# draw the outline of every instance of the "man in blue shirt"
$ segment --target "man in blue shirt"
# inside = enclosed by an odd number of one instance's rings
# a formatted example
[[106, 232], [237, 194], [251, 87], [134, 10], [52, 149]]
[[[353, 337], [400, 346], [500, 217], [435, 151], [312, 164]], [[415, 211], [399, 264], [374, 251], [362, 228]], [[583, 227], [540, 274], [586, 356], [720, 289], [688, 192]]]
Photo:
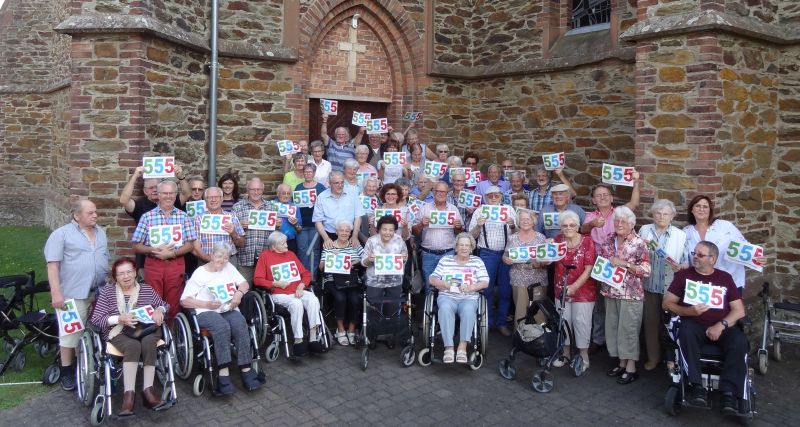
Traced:
[[[342, 172], [335, 171], [330, 174], [330, 188], [318, 195], [312, 218], [316, 228], [323, 240], [323, 247], [329, 249], [333, 248], [333, 243], [336, 238], [336, 225], [338, 221], [343, 220], [353, 223], [353, 230], [359, 230], [364, 212], [358, 197], [358, 193], [351, 190], [344, 190], [344, 177]], [[360, 247], [357, 231], [351, 234], [351, 244], [355, 247]], [[308, 248], [298, 248], [303, 251]]]

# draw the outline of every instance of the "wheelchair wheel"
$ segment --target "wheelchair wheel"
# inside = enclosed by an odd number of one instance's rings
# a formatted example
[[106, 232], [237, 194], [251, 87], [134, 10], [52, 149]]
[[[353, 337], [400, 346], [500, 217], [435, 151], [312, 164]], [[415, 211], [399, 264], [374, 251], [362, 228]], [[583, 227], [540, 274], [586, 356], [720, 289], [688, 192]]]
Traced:
[[266, 342], [269, 328], [264, 300], [259, 292], [252, 292], [253, 297], [251, 301], [256, 306], [254, 311], [255, 315], [252, 322], [256, 329], [256, 335], [258, 346], [259, 348], [263, 348]]
[[42, 380], [44, 385], [51, 385], [55, 384], [59, 381], [60, 377], [60, 367], [56, 363], [51, 364], [45, 369]]
[[416, 359], [416, 353], [413, 344], [404, 347], [401, 353], [401, 361], [402, 367], [406, 368], [412, 366]]
[[428, 366], [432, 363], [430, 349], [426, 347], [420, 350], [418, 356], [418, 361], [421, 366]]
[[484, 360], [483, 354], [479, 352], [473, 352], [469, 359], [468, 368], [473, 371], [477, 370], [481, 368]]
[[508, 380], [513, 380], [516, 375], [516, 369], [512, 361], [508, 358], [503, 358], [499, 363], [499, 369], [500, 375], [504, 378]]
[[361, 356], [361, 367], [364, 372], [367, 369], [369, 360], [369, 347], [365, 347], [362, 351]]
[[193, 346], [193, 341], [190, 323], [188, 317], [183, 313], [179, 313], [175, 318], [173, 322], [173, 331], [172, 335], [174, 340], [175, 348], [175, 372], [178, 377], [184, 380], [188, 379], [191, 375], [195, 356]]
[[85, 406], [89, 406], [94, 399], [97, 383], [96, 371], [92, 338], [88, 332], [80, 340], [78, 345], [76, 358], [77, 362], [76, 373], [76, 385], [78, 398]]
[[487, 299], [481, 294], [479, 302], [479, 309], [481, 314], [481, 318], [479, 328], [480, 339], [480, 343], [479, 347], [481, 356], [486, 354], [488, 338], [488, 320]]
[[91, 411], [90, 418], [90, 424], [95, 427], [100, 426], [105, 420], [106, 411], [105, 410], [105, 398], [99, 399], [95, 402]]
[[433, 293], [429, 293], [425, 298], [423, 315], [422, 330], [422, 348], [428, 348], [432, 337], [429, 336], [430, 322], [433, 320], [431, 314], [433, 310], [433, 304], [434, 302]]
[[552, 374], [546, 370], [542, 370], [532, 376], [532, 385], [535, 391], [542, 393], [547, 393], [551, 391], [554, 387], [554, 378]]
[[275, 362], [278, 358], [280, 354], [280, 348], [279, 341], [273, 340], [265, 350], [265, 358], [268, 363]]
[[26, 363], [26, 357], [23, 351], [19, 351], [14, 357], [11, 361], [9, 366], [13, 369], [19, 371], [24, 370]]
[[768, 370], [768, 357], [766, 353], [764, 352], [759, 352], [758, 355], [758, 370], [761, 375], [766, 375]]
[[204, 391], [205, 385], [205, 379], [203, 373], [196, 375], [193, 381], [193, 385], [192, 390], [194, 396], [198, 397], [202, 395]]
[[782, 355], [781, 340], [778, 338], [776, 338], [773, 343], [773, 356], [774, 360], [779, 362], [782, 361]]
[[675, 416], [677, 412], [680, 407], [680, 402], [682, 398], [680, 395], [680, 388], [676, 386], [672, 386], [668, 388], [665, 398], [665, 409], [668, 415]]

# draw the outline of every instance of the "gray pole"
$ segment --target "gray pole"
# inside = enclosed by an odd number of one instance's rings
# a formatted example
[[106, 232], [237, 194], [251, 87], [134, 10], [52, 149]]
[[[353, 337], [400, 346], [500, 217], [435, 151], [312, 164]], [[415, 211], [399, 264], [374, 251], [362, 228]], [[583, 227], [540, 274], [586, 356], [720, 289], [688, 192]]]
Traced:
[[216, 186], [216, 149], [217, 127], [217, 99], [218, 69], [218, 48], [217, 44], [218, 38], [218, 0], [211, 0], [211, 36], [210, 43], [211, 55], [210, 70], [209, 119], [208, 166], [208, 181], [207, 186]]

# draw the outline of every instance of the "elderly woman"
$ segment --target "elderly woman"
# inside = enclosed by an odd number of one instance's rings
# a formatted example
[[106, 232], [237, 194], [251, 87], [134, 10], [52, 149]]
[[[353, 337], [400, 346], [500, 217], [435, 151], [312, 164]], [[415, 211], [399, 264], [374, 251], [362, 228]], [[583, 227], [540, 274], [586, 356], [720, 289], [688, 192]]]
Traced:
[[366, 276], [367, 298], [369, 302], [378, 302], [384, 300], [395, 300], [401, 298], [401, 287], [404, 273], [402, 268], [398, 274], [376, 274], [375, 262], [376, 256], [391, 254], [396, 255], [402, 255], [404, 264], [408, 257], [408, 252], [405, 241], [396, 234], [398, 227], [398, 221], [392, 216], [382, 216], [377, 223], [377, 235], [370, 237], [365, 245], [361, 264], [367, 268]]
[[[321, 270], [325, 271], [326, 258], [330, 255], [349, 255], [351, 264], [350, 274], [324, 272], [325, 281], [331, 285], [328, 289], [333, 297], [334, 313], [337, 324], [335, 338], [341, 346], [345, 346], [355, 343], [355, 332], [359, 319], [359, 302], [361, 294], [360, 284], [357, 267], [361, 260], [363, 252], [362, 247], [353, 247], [350, 239], [354, 224], [344, 220], [339, 220], [336, 225], [337, 239], [333, 241], [332, 248], [323, 250], [319, 266]], [[347, 321], [347, 329], [344, 328]]]
[[220, 177], [218, 183], [218, 187], [222, 189], [223, 194], [222, 209], [229, 212], [231, 211], [234, 204], [239, 201], [240, 193], [237, 173], [229, 172]]
[[[714, 204], [707, 195], [698, 195], [691, 200], [688, 206], [688, 225], [682, 230], [686, 233], [687, 243], [687, 250], [691, 254], [699, 241], [709, 241], [717, 245], [721, 253], [727, 252], [730, 241], [748, 243], [743, 235], [733, 223], [715, 217]], [[719, 256], [714, 267], [729, 273], [733, 278], [735, 284], [741, 291], [745, 285], [745, 270], [743, 265], [735, 263], [727, 259], [723, 256]], [[753, 257], [754, 261], [763, 264], [767, 262], [766, 256]], [[693, 261], [690, 256], [689, 262]]]
[[[90, 322], [100, 328], [103, 339], [118, 349], [123, 355], [123, 378], [124, 390], [122, 406], [118, 416], [133, 415], [135, 396], [135, 386], [139, 360], [143, 359], [143, 385], [142, 396], [145, 407], [156, 409], [164, 403], [153, 389], [157, 349], [157, 343], [161, 336], [160, 326], [167, 311], [166, 303], [162, 299], [149, 285], [136, 282], [136, 269], [134, 260], [126, 257], [114, 262], [111, 269], [111, 276], [115, 283], [103, 287], [100, 292]], [[134, 309], [147, 306], [153, 307], [152, 320], [157, 327], [153, 332], [138, 339], [127, 336], [125, 331], [138, 327], [147, 326], [133, 314]]]
[[[305, 155], [307, 162], [311, 162], [313, 158], [310, 154], [309, 144], [307, 140], [301, 140], [297, 142], [301, 153]], [[284, 159], [284, 173], [288, 172], [294, 168], [294, 154], [287, 154]]]
[[[371, 206], [368, 208], [364, 205], [364, 214], [362, 218], [360, 230], [358, 230], [360, 243], [364, 244], [371, 235], [375, 234], [374, 214], [375, 210]], [[363, 190], [360, 195], [362, 197], [366, 197], [375, 198], [378, 202], [376, 208], [380, 206], [380, 200], [377, 195], [377, 193], [379, 186], [379, 180], [375, 177], [370, 177], [363, 180]]]
[[406, 130], [404, 137], [406, 144], [402, 149], [405, 151], [413, 154], [414, 147], [420, 147], [423, 158], [431, 160], [436, 160], [436, 154], [425, 144], [420, 142], [419, 134], [415, 128], [415, 124], [413, 121]]
[[378, 173], [376, 169], [373, 165], [369, 163], [368, 159], [370, 152], [370, 147], [366, 145], [359, 145], [355, 150], [355, 158], [359, 164], [358, 171], [359, 174], [371, 174], [369, 175], [377, 177]]
[[417, 145], [411, 147], [406, 151], [410, 157], [407, 162], [405, 168], [404, 172], [404, 176], [408, 179], [413, 181], [417, 175], [419, 171], [421, 171], [424, 166], [425, 160], [423, 157], [423, 148]]
[[621, 285], [617, 289], [603, 282], [600, 293], [605, 297], [606, 314], [605, 321], [605, 335], [607, 348], [610, 356], [619, 358], [619, 365], [606, 372], [609, 376], [616, 377], [619, 384], [629, 384], [637, 379], [636, 362], [639, 358], [639, 331], [641, 326], [644, 294], [643, 279], [650, 275], [651, 268], [647, 243], [635, 233], [634, 228], [636, 221], [635, 215], [627, 206], [621, 206], [614, 209], [613, 222], [615, 231], [600, 247], [599, 254], [610, 261], [613, 266], [625, 268], [627, 272]]
[[405, 177], [398, 179], [395, 183], [400, 191], [399, 194], [399, 198], [398, 203], [405, 205], [408, 203], [408, 199], [410, 195], [412, 184], [410, 180]]
[[[569, 211], [563, 214], [560, 219], [561, 234], [554, 239], [556, 243], [566, 242], [567, 248], [566, 256], [555, 264], [555, 273], [554, 284], [556, 296], [560, 296], [563, 289], [567, 289], [564, 316], [572, 327], [576, 341], [571, 348], [565, 348], [564, 357], [553, 362], [555, 366], [563, 366], [569, 358], [572, 351], [577, 348], [583, 360], [583, 371], [587, 371], [590, 365], [588, 352], [592, 331], [592, 316], [596, 298], [597, 283], [591, 277], [591, 271], [596, 260], [596, 248], [591, 236], [580, 234], [580, 221], [578, 215], [573, 212]], [[574, 269], [568, 269], [567, 266], [574, 266]]]
[[295, 188], [298, 185], [304, 181], [304, 176], [303, 172], [307, 161], [307, 158], [305, 154], [301, 152], [292, 154], [292, 161], [294, 166], [293, 170], [286, 172], [283, 179], [283, 183], [288, 184], [291, 188]]
[[[405, 203], [401, 203], [402, 189], [398, 186], [394, 184], [386, 184], [381, 189], [379, 193], [379, 200], [381, 201], [383, 209], [397, 209], [401, 211], [401, 219], [398, 224], [398, 228], [396, 232], [404, 241], [410, 239], [410, 227], [408, 227], [408, 209]], [[376, 234], [378, 229], [376, 229], [372, 234]]]
[[[304, 267], [295, 254], [288, 250], [286, 234], [276, 231], [271, 234], [267, 240], [268, 249], [262, 252], [257, 263], [254, 279], [255, 286], [266, 288], [272, 293], [272, 298], [275, 303], [287, 308], [290, 314], [294, 341], [293, 352], [295, 357], [302, 357], [307, 354], [307, 350], [313, 353], [321, 353], [325, 351], [325, 346], [318, 342], [318, 330], [321, 324], [319, 301], [312, 291], [308, 290], [311, 277], [310, 272]], [[303, 321], [304, 314], [308, 318], [309, 330], [309, 343], [307, 349], [304, 342]]]
[[347, 193], [352, 191], [355, 195], [361, 192], [361, 183], [358, 179], [359, 162], [352, 158], [345, 160], [343, 165], [344, 183], [344, 188]]
[[311, 160], [307, 163], [313, 163], [316, 168], [315, 175], [315, 180], [327, 188], [329, 185], [329, 176], [332, 170], [332, 164], [323, 158], [326, 150], [323, 142], [319, 140], [315, 140], [310, 144]]
[[[547, 275], [546, 267], [550, 262], [531, 259], [520, 262], [513, 260], [509, 257], [509, 249], [514, 248], [535, 246], [546, 243], [546, 237], [534, 229], [537, 219], [536, 213], [527, 209], [521, 209], [517, 211], [516, 222], [517, 232], [510, 236], [505, 248], [502, 259], [504, 263], [511, 266], [509, 274], [513, 301], [515, 306], [514, 325], [525, 318], [529, 302], [527, 287], [533, 284], [541, 285], [533, 289], [533, 301], [539, 300], [546, 297]], [[539, 313], [536, 320], [541, 323], [545, 320], [543, 314]]]
[[688, 267], [687, 260], [686, 237], [684, 232], [671, 224], [676, 214], [676, 208], [671, 201], [664, 199], [658, 199], [653, 204], [650, 210], [654, 223], [645, 225], [639, 230], [639, 236], [647, 242], [651, 265], [651, 275], [644, 280], [643, 333], [645, 340], [648, 361], [644, 365], [646, 370], [653, 370], [663, 358], [660, 346], [661, 337], [665, 331], [662, 324], [662, 301], [666, 288], [672, 281], [675, 272]]
[[[443, 359], [443, 363], [468, 363], [467, 346], [474, 328], [476, 320], [479, 300], [479, 292], [487, 287], [489, 283], [489, 277], [483, 261], [478, 257], [471, 255], [477, 245], [473, 236], [466, 232], [462, 232], [455, 238], [455, 254], [442, 257], [430, 278], [430, 284], [439, 290], [437, 301], [438, 307], [438, 318], [445, 349]], [[455, 316], [457, 312], [460, 320], [459, 343], [454, 356], [454, 344]]]
[[[250, 337], [246, 320], [238, 308], [242, 298], [249, 289], [249, 284], [233, 265], [229, 261], [231, 247], [226, 243], [216, 243], [212, 249], [211, 260], [206, 264], [198, 268], [187, 282], [181, 297], [181, 305], [188, 309], [195, 309], [198, 326], [209, 330], [214, 341], [214, 352], [217, 364], [218, 379], [216, 392], [221, 395], [229, 395], [235, 392], [229, 376], [229, 366], [231, 362], [231, 344], [232, 340], [236, 350], [236, 362], [240, 369], [242, 384], [250, 391], [260, 388], [262, 384], [255, 371], [251, 369], [252, 357], [250, 343]], [[235, 284], [233, 294], [218, 294], [217, 291], [212, 292], [219, 284]]]
[[[524, 209], [528, 209], [529, 203], [529, 199], [526, 195], [522, 194], [515, 194], [511, 196], [511, 205], [517, 210]], [[538, 213], [534, 212], [537, 216], [538, 218]]]
[[[403, 165], [386, 165], [382, 158], [377, 163], [377, 167], [379, 179], [385, 184], [389, 184], [393, 183], [398, 179], [403, 177]], [[384, 153], [390, 153], [399, 152], [400, 144], [394, 137], [389, 139], [386, 145]]]
[[[318, 233], [312, 219], [314, 207], [312, 202], [312, 206], [299, 207], [300, 217], [300, 221], [302, 228], [297, 234], [296, 241], [298, 248], [301, 248], [297, 254], [302, 263], [308, 268], [311, 273], [311, 277], [315, 277], [316, 267], [316, 261], [320, 259], [320, 240], [315, 244], [311, 254], [309, 252], [312, 242]], [[294, 192], [315, 189], [317, 197], [326, 190], [325, 186], [315, 180], [316, 174], [316, 167], [314, 163], [307, 163], [303, 169], [304, 181], [294, 188]], [[312, 263], [312, 256], [314, 261]]]

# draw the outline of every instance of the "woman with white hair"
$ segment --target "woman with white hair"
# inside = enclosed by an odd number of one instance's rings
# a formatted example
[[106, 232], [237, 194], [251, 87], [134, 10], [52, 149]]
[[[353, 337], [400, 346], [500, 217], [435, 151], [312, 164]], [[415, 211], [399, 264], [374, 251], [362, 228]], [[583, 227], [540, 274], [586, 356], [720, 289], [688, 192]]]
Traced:
[[306, 355], [306, 346], [304, 342], [303, 317], [307, 315], [310, 332], [308, 350], [314, 353], [321, 353], [325, 351], [324, 345], [318, 342], [318, 330], [321, 324], [319, 301], [312, 291], [308, 290], [311, 278], [311, 274], [303, 265], [294, 253], [288, 250], [287, 239], [285, 234], [275, 230], [267, 239], [268, 249], [263, 251], [259, 257], [254, 276], [254, 284], [269, 290], [275, 303], [286, 307], [290, 314], [292, 330], [294, 339], [294, 357], [301, 357]]
[[634, 230], [636, 216], [626, 205], [615, 208], [613, 217], [614, 233], [607, 238], [599, 248], [599, 254], [610, 261], [613, 266], [627, 269], [620, 287], [615, 288], [605, 283], [601, 284], [601, 293], [606, 299], [605, 335], [607, 348], [610, 356], [619, 358], [619, 365], [606, 372], [610, 377], [618, 377], [618, 384], [628, 384], [639, 378], [636, 372], [636, 362], [639, 358], [639, 331], [641, 326], [644, 294], [643, 280], [650, 275], [651, 267], [647, 244]]
[[370, 164], [368, 160], [370, 149], [370, 147], [366, 145], [359, 145], [355, 150], [355, 158], [358, 163], [359, 167], [357, 172], [360, 174], [368, 174], [371, 176], [377, 177], [378, 175], [377, 169], [371, 164]]
[[[333, 298], [334, 314], [337, 324], [335, 338], [341, 346], [355, 344], [355, 332], [359, 317], [359, 303], [361, 295], [361, 284], [358, 274], [359, 270], [357, 267], [360, 263], [363, 252], [362, 247], [353, 247], [350, 240], [353, 229], [353, 224], [345, 220], [339, 220], [336, 224], [337, 239], [333, 241], [332, 247], [323, 250], [319, 267], [323, 272], [326, 285]], [[348, 255], [350, 259], [350, 274], [325, 272], [327, 256]]]
[[[546, 297], [547, 275], [546, 267], [551, 262], [532, 259], [522, 262], [512, 260], [509, 255], [510, 248], [529, 247], [546, 243], [546, 237], [535, 230], [537, 219], [536, 213], [528, 209], [521, 209], [517, 211], [516, 222], [517, 232], [511, 235], [506, 245], [502, 259], [504, 263], [511, 266], [509, 275], [515, 311], [512, 325], [515, 329], [518, 322], [525, 319], [529, 302], [527, 287], [533, 284], [542, 285], [533, 288], [533, 302]], [[537, 316], [537, 322], [544, 322], [544, 316], [540, 312]]]
[[658, 199], [653, 204], [650, 210], [654, 222], [641, 227], [639, 234], [647, 243], [649, 251], [652, 272], [644, 281], [643, 333], [645, 340], [647, 355], [647, 361], [644, 365], [646, 370], [654, 370], [662, 359], [662, 353], [660, 344], [661, 336], [666, 332], [661, 322], [662, 300], [666, 289], [672, 281], [675, 272], [688, 267], [688, 261], [687, 236], [682, 230], [671, 224], [676, 214], [675, 205], [671, 201], [664, 199]]
[[360, 193], [361, 189], [361, 182], [359, 182], [358, 177], [359, 164], [358, 161], [352, 158], [346, 159], [343, 164], [344, 188], [346, 192], [352, 191], [356, 194]]

